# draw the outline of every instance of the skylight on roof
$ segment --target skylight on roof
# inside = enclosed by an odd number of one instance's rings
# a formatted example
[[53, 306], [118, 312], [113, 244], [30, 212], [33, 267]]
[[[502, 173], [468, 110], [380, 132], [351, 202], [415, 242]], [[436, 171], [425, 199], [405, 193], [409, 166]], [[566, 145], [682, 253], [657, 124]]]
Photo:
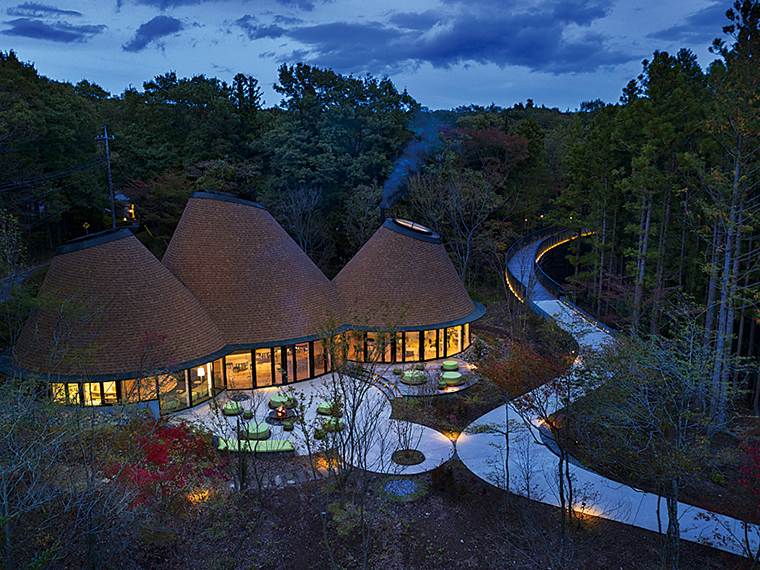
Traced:
[[421, 234], [431, 236], [435, 235], [433, 231], [426, 227], [420, 224], [406, 220], [397, 218], [394, 218], [394, 223]]

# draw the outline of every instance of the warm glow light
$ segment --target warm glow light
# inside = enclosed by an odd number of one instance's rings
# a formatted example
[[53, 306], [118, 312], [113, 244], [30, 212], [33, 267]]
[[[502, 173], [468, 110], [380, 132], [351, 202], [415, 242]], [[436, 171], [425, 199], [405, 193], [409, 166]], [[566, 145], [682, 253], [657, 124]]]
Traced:
[[205, 370], [203, 367], [199, 367], [197, 371], [197, 375], [202, 378], [205, 374]]

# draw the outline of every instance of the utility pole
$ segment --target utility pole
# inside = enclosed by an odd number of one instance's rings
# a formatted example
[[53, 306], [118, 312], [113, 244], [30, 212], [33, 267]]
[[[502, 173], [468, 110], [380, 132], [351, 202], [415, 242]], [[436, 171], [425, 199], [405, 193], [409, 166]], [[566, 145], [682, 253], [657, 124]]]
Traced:
[[108, 140], [113, 140], [114, 137], [109, 137], [107, 133], [107, 127], [104, 125], [104, 135], [96, 137], [96, 140], [103, 140], [105, 144], [107, 168], [108, 183], [110, 195], [110, 203], [112, 218], [112, 229], [116, 228], [115, 204], [112, 180], [109, 144]]

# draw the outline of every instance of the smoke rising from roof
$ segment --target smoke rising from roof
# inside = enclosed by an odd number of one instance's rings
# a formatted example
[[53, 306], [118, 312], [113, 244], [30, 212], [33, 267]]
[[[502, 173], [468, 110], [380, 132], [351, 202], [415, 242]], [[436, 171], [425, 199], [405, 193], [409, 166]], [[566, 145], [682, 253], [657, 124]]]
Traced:
[[415, 137], [409, 141], [396, 161], [392, 170], [383, 187], [383, 196], [379, 206], [382, 209], [389, 209], [405, 192], [409, 177], [417, 173], [427, 158], [441, 143], [439, 132], [439, 125], [432, 113], [425, 111], [420, 111], [413, 117], [408, 126], [415, 133]]

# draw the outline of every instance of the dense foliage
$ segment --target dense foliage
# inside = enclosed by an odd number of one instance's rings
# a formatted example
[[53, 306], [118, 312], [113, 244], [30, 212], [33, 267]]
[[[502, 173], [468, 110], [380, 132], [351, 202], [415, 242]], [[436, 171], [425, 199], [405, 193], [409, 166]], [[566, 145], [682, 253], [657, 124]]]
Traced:
[[[733, 354], [758, 358], [758, 195], [760, 144], [760, 76], [757, 65], [760, 5], [756, 0], [738, 0], [729, 11], [725, 36], [712, 44], [717, 59], [704, 71], [691, 51], [657, 52], [643, 63], [642, 75], [626, 84], [618, 104], [588, 101], [573, 113], [519, 103], [509, 108], [468, 106], [446, 111], [427, 111], [387, 78], [345, 76], [303, 64], [281, 66], [275, 88], [283, 100], [266, 109], [256, 78], [238, 73], [230, 84], [201, 75], [186, 79], [167, 72], [115, 97], [87, 80], [74, 86], [49, 80], [11, 52], [0, 54], [0, 154], [2, 207], [17, 220], [31, 260], [48, 257], [57, 244], [110, 226], [103, 126], [108, 128], [118, 223], [133, 223], [124, 207], [134, 203], [141, 238], [160, 258], [193, 189], [221, 190], [260, 201], [331, 278], [379, 226], [382, 213], [419, 220], [439, 233], [468, 288], [501, 279], [505, 250], [515, 237], [552, 223], [564, 229], [596, 231], [595, 235], [560, 251], [575, 300], [613, 326], [656, 334], [664, 333], [663, 315], [674, 293], [684, 293], [701, 314], [708, 343], [723, 357]], [[724, 357], [711, 373], [715, 393], [758, 385], [756, 368], [728, 366]], [[760, 390], [755, 390], [754, 405], [760, 413]]]

